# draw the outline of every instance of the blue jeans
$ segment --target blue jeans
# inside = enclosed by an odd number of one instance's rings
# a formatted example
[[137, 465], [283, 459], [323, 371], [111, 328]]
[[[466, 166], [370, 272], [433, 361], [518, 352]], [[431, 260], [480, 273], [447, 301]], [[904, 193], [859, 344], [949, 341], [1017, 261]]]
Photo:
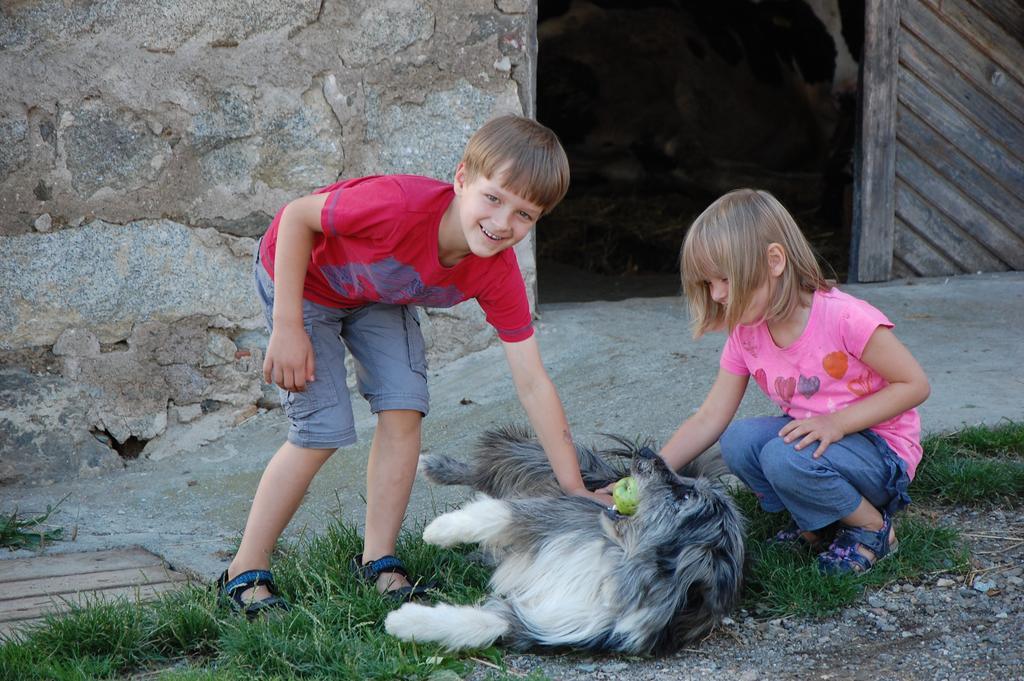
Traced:
[[851, 434], [830, 445], [819, 459], [812, 458], [817, 442], [797, 451], [794, 446], [801, 438], [787, 444], [777, 433], [791, 420], [789, 416], [752, 418], [734, 421], [721, 436], [720, 445], [725, 463], [757, 496], [763, 509], [769, 512], [789, 511], [800, 529], [810, 531], [819, 530], [850, 514], [859, 506], [862, 496], [878, 509], [892, 514], [909, 504], [909, 480], [905, 464], [879, 435], [869, 430]]

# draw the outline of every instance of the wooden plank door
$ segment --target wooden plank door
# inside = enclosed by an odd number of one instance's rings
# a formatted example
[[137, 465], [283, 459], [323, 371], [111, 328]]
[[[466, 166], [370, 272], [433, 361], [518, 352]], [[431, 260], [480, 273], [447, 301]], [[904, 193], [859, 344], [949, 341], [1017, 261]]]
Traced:
[[1024, 47], [1024, 7], [1016, 0], [870, 0], [867, 4], [865, 54], [862, 65], [862, 108], [855, 193], [854, 236], [851, 246], [851, 277], [858, 281], [881, 281], [897, 276], [925, 276], [1024, 269]]

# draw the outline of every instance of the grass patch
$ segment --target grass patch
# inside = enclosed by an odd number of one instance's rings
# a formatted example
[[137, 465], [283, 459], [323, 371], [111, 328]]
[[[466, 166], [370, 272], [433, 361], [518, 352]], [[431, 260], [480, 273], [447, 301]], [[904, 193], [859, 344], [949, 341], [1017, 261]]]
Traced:
[[[250, 624], [222, 609], [206, 586], [194, 586], [148, 603], [90, 603], [48, 620], [0, 646], [0, 681], [56, 681], [134, 677], [190, 681], [229, 681], [251, 679], [443, 679], [466, 675], [480, 658], [497, 667], [490, 679], [523, 678], [503, 670], [501, 651], [495, 648], [452, 655], [433, 645], [403, 643], [386, 635], [381, 622], [393, 605], [350, 575], [348, 561], [363, 543], [354, 528], [337, 522], [318, 536], [303, 536], [293, 546], [282, 549], [274, 567], [283, 594], [295, 607], [287, 613]], [[912, 507], [896, 519], [901, 549], [866, 575], [855, 577], [819, 576], [814, 553], [771, 545], [767, 542], [788, 521], [784, 514], [765, 514], [750, 491], [733, 494], [748, 520], [747, 535], [748, 561], [743, 606], [760, 617], [824, 616], [856, 602], [864, 592], [898, 581], [917, 581], [940, 572], [967, 573], [970, 558], [955, 529], [934, 526]], [[1024, 424], [1009, 422], [993, 428], [977, 427], [925, 439], [925, 457], [910, 491], [917, 501], [1019, 504], [1024, 497]], [[473, 547], [451, 550], [425, 545], [419, 526], [401, 535], [398, 551], [413, 574], [437, 580], [447, 602], [470, 603], [483, 597], [490, 571], [469, 558]], [[20, 534], [32, 534], [54, 509], [44, 516], [18, 521]], [[4, 537], [16, 535], [3, 517]], [[537, 671], [528, 679], [544, 679]]]
[[969, 554], [955, 529], [932, 526], [926, 519], [914, 515], [912, 510], [897, 517], [896, 530], [899, 540], [899, 550], [882, 561], [868, 573], [858, 576], [824, 576], [817, 571], [815, 551], [776, 545], [768, 542], [789, 521], [785, 514], [768, 514], [758, 508], [756, 498], [747, 490], [735, 494], [749, 520], [747, 540], [748, 561], [743, 606], [758, 616], [779, 617], [793, 615], [826, 616], [857, 601], [865, 590], [875, 589], [899, 581], [918, 581], [925, 575], [946, 572], [965, 574], [970, 568]]
[[[220, 607], [210, 589], [200, 585], [141, 604], [126, 600], [89, 603], [49, 619], [0, 646], [0, 681], [16, 681], [122, 678], [135, 674], [180, 680], [285, 679], [424, 679], [441, 669], [464, 675], [474, 666], [470, 657], [485, 655], [490, 661], [501, 663], [501, 654], [496, 648], [453, 656], [433, 645], [403, 643], [385, 634], [382, 622], [393, 605], [349, 573], [348, 559], [361, 550], [362, 540], [354, 529], [337, 523], [316, 537], [301, 539], [294, 548], [285, 550], [275, 563], [275, 573], [285, 596], [295, 605], [291, 612], [249, 623]], [[490, 571], [468, 558], [471, 549], [446, 551], [421, 542], [419, 529], [402, 535], [398, 549], [412, 573], [437, 580], [443, 590], [445, 600], [458, 603], [472, 602], [482, 597]]]
[[923, 441], [924, 454], [910, 489], [911, 495], [916, 499], [925, 499], [952, 504], [1018, 505], [1024, 502], [1024, 422], [1007, 421], [996, 426], [971, 426], [952, 433], [927, 436]]
[[67, 497], [52, 506], [48, 505], [45, 513], [26, 518], [20, 518], [16, 509], [9, 515], [0, 516], [0, 547], [9, 548], [13, 550], [22, 548], [34, 550], [41, 549], [46, 542], [59, 540], [63, 538], [63, 529], [59, 527], [48, 527], [45, 523]]
[[973, 426], [951, 433], [928, 436], [923, 442], [924, 455], [910, 488], [914, 504], [896, 518], [896, 530], [900, 543], [899, 551], [862, 576], [819, 576], [814, 552], [771, 545], [768, 540], [788, 522], [787, 514], [767, 514], [760, 509], [753, 494], [745, 490], [733, 494], [748, 520], [747, 543], [749, 558], [744, 605], [753, 612], [769, 616], [802, 615], [822, 616], [855, 602], [865, 589], [878, 588], [897, 581], [917, 581], [924, 575], [940, 572], [966, 573], [969, 568], [969, 554], [955, 529], [935, 526], [914, 510], [920, 502], [976, 505], [1018, 505], [1024, 502], [1024, 423], [1008, 421], [995, 426]]

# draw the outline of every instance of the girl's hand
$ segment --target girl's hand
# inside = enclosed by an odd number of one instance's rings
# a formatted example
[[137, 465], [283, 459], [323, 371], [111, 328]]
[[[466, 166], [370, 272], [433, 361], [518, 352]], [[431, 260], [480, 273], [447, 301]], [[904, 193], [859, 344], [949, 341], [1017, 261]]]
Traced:
[[618, 480], [612, 483], [596, 490], [594, 490], [595, 495], [596, 494], [612, 495], [617, 484], [618, 484]]
[[820, 443], [811, 456], [816, 459], [822, 455], [829, 445], [842, 439], [846, 433], [840, 428], [832, 414], [825, 414], [806, 419], [795, 419], [786, 424], [779, 432], [779, 436], [783, 438], [786, 443], [802, 438], [793, 448], [800, 450], [816, 441]]

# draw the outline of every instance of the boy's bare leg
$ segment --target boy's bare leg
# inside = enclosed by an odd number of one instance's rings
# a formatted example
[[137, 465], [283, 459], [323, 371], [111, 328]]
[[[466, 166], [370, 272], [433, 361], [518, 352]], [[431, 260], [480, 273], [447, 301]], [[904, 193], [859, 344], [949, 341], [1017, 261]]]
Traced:
[[[314, 476], [335, 450], [331, 449], [307, 449], [285, 442], [274, 455], [263, 473], [254, 498], [240, 546], [228, 569], [228, 575], [231, 579], [246, 570], [269, 569], [271, 554], [277, 541], [296, 511]], [[272, 595], [265, 587], [261, 586], [244, 591], [242, 596], [247, 602], [251, 599], [261, 600]]]
[[[422, 413], [414, 410], [386, 410], [378, 413], [378, 420], [367, 467], [367, 506], [363, 555], [364, 562], [394, 554], [397, 539], [408, 504], [416, 472], [421, 443], [421, 429]], [[381, 591], [408, 586], [409, 582], [397, 573], [381, 573], [376, 586]]]

